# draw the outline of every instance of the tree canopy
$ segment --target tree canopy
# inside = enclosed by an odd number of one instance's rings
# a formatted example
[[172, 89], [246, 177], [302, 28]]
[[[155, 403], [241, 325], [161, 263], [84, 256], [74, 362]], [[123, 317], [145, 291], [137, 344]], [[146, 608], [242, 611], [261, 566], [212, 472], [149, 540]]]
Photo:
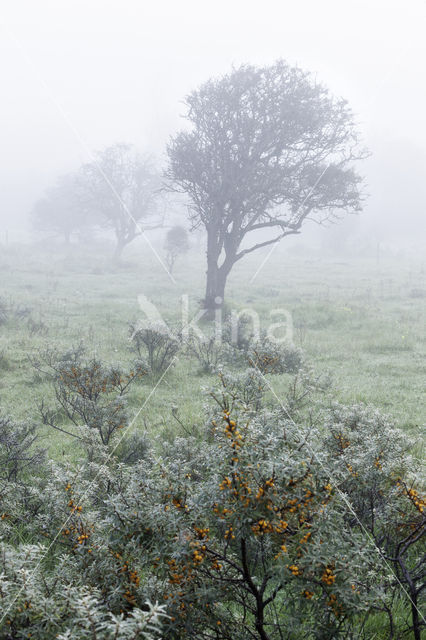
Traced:
[[81, 168], [80, 175], [80, 182], [84, 195], [84, 205], [96, 213], [105, 227], [113, 229], [117, 241], [115, 257], [119, 259], [125, 246], [146, 229], [148, 224], [150, 229], [161, 226], [158, 205], [158, 193], [160, 185], [160, 179], [151, 159], [138, 153], [132, 145], [117, 143], [96, 154], [94, 160]]
[[[299, 233], [304, 222], [310, 219], [320, 223], [336, 219], [341, 213], [361, 211], [361, 179], [354, 164], [366, 154], [360, 147], [353, 115], [345, 100], [336, 98], [310, 74], [281, 60], [272, 65], [258, 68], [245, 64], [220, 78], [209, 80], [186, 98], [188, 128], [177, 134], [168, 145], [169, 166], [167, 172], [171, 189], [186, 193], [190, 200], [190, 215], [194, 229], [203, 224], [207, 231], [207, 272], [206, 307], [216, 307], [215, 298], [223, 298], [226, 279], [233, 265], [246, 254], [278, 241], [285, 236]], [[259, 230], [269, 231], [267, 237], [258, 237]]]
[[72, 234], [87, 229], [91, 221], [91, 217], [81, 206], [78, 183], [75, 174], [69, 174], [63, 176], [58, 179], [55, 185], [48, 189], [43, 197], [36, 202], [31, 212], [32, 224], [35, 230], [39, 232], [47, 232], [64, 237], [66, 243], [70, 242]]

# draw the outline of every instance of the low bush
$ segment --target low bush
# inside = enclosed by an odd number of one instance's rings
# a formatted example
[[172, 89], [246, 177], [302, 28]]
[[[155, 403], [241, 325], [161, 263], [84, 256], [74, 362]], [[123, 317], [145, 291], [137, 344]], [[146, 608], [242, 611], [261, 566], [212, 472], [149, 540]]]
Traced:
[[188, 335], [185, 342], [187, 353], [194, 357], [199, 362], [201, 373], [211, 373], [216, 371], [219, 365], [223, 363], [227, 360], [228, 351], [226, 344], [219, 339], [216, 335], [209, 335], [199, 334], [194, 331], [189, 331]]
[[243, 314], [237, 316], [231, 314], [226, 320], [223, 325], [222, 336], [223, 340], [235, 349], [243, 353], [247, 353], [254, 335], [253, 319], [248, 315]]
[[39, 438], [36, 425], [28, 422], [16, 422], [8, 416], [0, 416], [0, 480], [12, 481], [16, 481], [35, 469], [43, 462], [45, 455], [45, 451], [38, 446]]
[[6, 300], [2, 298], [0, 298], [0, 325], [2, 325], [6, 323], [9, 317], [9, 308]]
[[47, 324], [40, 318], [36, 319], [30, 316], [27, 321], [27, 325], [28, 331], [30, 336], [33, 337], [37, 335], [41, 336], [45, 336], [49, 333], [49, 328]]
[[[54, 408], [47, 408], [43, 403], [40, 409], [43, 423], [83, 441], [91, 451], [97, 442], [91, 442], [89, 436], [91, 431], [97, 433], [102, 445], [107, 446], [115, 434], [126, 426], [128, 418], [125, 398], [132, 384], [147, 374], [149, 368], [139, 359], [130, 370], [126, 371], [121, 366], [107, 366], [97, 358], [84, 359], [81, 351], [77, 350], [55, 360], [51, 357], [49, 364], [53, 377], [56, 404]], [[67, 424], [75, 428], [71, 432]]]
[[[94, 637], [103, 640], [110, 638], [237, 640], [330, 640], [336, 638], [371, 640], [367, 624], [379, 614], [384, 637], [401, 637], [410, 630], [417, 640], [421, 637], [422, 547], [425, 528], [424, 501], [411, 476], [413, 464], [406, 452], [408, 444], [384, 416], [365, 406], [323, 408], [308, 425], [303, 411], [289, 418], [282, 407], [269, 406], [265, 377], [257, 368], [235, 373], [219, 370], [217, 384], [208, 393], [204, 438], [188, 436], [163, 442], [160, 436], [152, 443], [138, 433], [109, 452], [101, 437], [102, 429], [89, 429], [99, 453], [75, 464], [51, 463], [29, 479], [25, 468], [2, 479], [0, 495], [0, 602], [1, 610], [0, 637], [6, 640], [28, 637], [39, 639]], [[101, 398], [109, 390], [108, 368], [101, 363], [88, 371], [74, 359], [61, 369], [67, 394], [80, 394], [79, 386]], [[122, 377], [113, 384], [112, 393], [128, 382]], [[405, 602], [403, 618], [394, 613]]]
[[[340, 489], [349, 500], [352, 513], [348, 515], [352, 528], [367, 532], [376, 543], [387, 565], [395, 572], [383, 585], [391, 597], [396, 585], [401, 585], [409, 601], [407, 609], [411, 611], [411, 622], [407, 620], [407, 626], [413, 630], [415, 639], [421, 640], [422, 620], [420, 610], [422, 605], [421, 600], [425, 586], [425, 557], [421, 558], [426, 532], [426, 502], [416, 487], [415, 462], [407, 452], [410, 443], [404, 435], [396, 429], [391, 422], [376, 409], [362, 405], [347, 407], [335, 403], [326, 418], [325, 427], [328, 433], [323, 446], [329, 458], [328, 464], [340, 474]], [[394, 626], [392, 607], [386, 609], [391, 630]]]
[[180, 348], [180, 343], [178, 338], [170, 332], [165, 324], [158, 322], [149, 322], [140, 326], [130, 325], [130, 338], [132, 347], [140, 358], [147, 358], [148, 364], [151, 371], [156, 374], [162, 374], [172, 365]]
[[362, 533], [351, 528], [348, 516], [350, 512], [330, 476], [323, 453], [307, 444], [306, 432], [277, 413], [251, 412], [235, 381], [227, 381], [222, 374], [219, 387], [212, 392], [217, 414], [211, 419], [212, 438], [203, 444], [191, 439], [180, 439], [164, 446], [162, 457], [144, 464], [122, 485], [121, 496], [108, 501], [117, 532], [128, 549], [138, 546], [142, 549], [153, 590], [150, 595], [167, 603], [168, 618], [164, 623], [164, 638], [257, 638], [348, 637], [355, 618], [380, 604], [380, 583], [383, 573], [375, 548]]
[[236, 407], [249, 415], [255, 414], [262, 409], [264, 396], [267, 386], [264, 378], [261, 373], [255, 369], [250, 368], [242, 372], [232, 374], [222, 369], [218, 373], [220, 384], [217, 389], [210, 391], [210, 397], [220, 405], [226, 405], [228, 411], [233, 411]]
[[303, 362], [302, 351], [290, 343], [277, 343], [264, 335], [258, 340], [251, 343], [248, 350], [248, 362], [250, 366], [256, 368], [264, 374], [271, 373], [271, 374], [294, 373], [300, 369]]
[[141, 608], [135, 607], [127, 613], [112, 613], [105, 601], [104, 592], [101, 585], [97, 588], [89, 587], [83, 584], [78, 574], [79, 562], [69, 554], [62, 557], [62, 561], [47, 572], [44, 561], [45, 549], [40, 545], [23, 545], [18, 551], [8, 545], [1, 544], [0, 565], [0, 601], [2, 605], [0, 624], [0, 638], [7, 640], [22, 638], [33, 638], [37, 640], [85, 640], [90, 637], [96, 640], [106, 640], [112, 638], [119, 640], [133, 640], [137, 638], [145, 640], [161, 640], [161, 622], [165, 615], [164, 606], [152, 605], [148, 602]]
[[7, 371], [12, 370], [13, 366], [8, 356], [8, 353], [6, 349], [1, 349], [0, 352], [0, 371]]

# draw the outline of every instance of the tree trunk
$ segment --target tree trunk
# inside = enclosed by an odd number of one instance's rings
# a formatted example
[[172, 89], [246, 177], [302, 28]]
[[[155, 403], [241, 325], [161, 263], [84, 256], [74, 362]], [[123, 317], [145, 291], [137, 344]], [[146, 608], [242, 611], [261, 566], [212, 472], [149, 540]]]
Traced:
[[[215, 310], [223, 308], [225, 289], [227, 278], [236, 260], [236, 255], [237, 243], [224, 243], [224, 245], [220, 242], [218, 230], [214, 227], [207, 228], [207, 229], [207, 271], [206, 292], [204, 302], [204, 307], [208, 312], [207, 317], [211, 319], [214, 315]], [[219, 264], [223, 249], [225, 250], [225, 256], [220, 267]]]
[[208, 263], [207, 273], [206, 292], [204, 302], [204, 307], [211, 312], [222, 307], [224, 299], [225, 286], [228, 273], [220, 267], [215, 263]]
[[418, 606], [417, 605], [417, 593], [410, 589], [411, 601], [412, 618], [413, 626], [413, 632], [415, 640], [421, 640], [421, 632]]

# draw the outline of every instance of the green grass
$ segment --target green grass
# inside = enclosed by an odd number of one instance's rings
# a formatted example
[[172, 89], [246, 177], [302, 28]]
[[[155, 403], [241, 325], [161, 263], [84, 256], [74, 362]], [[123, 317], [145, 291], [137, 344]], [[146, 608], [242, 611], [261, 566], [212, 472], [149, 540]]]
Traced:
[[[250, 280], [265, 254], [254, 255], [237, 265], [229, 280], [226, 303], [229, 309], [255, 309], [265, 327], [278, 320], [270, 317], [271, 310], [284, 309], [291, 312], [295, 326], [294, 339], [304, 350], [308, 359], [317, 371], [331, 371], [336, 398], [347, 403], [370, 402], [392, 416], [396, 424], [416, 440], [414, 454], [421, 457], [421, 437], [424, 424], [424, 388], [426, 377], [426, 349], [424, 337], [426, 298], [425, 267], [419, 260], [383, 259], [381, 263], [366, 259], [339, 261], [288, 255], [278, 248], [252, 284]], [[125, 362], [131, 359], [128, 336], [128, 322], [142, 317], [137, 300], [139, 294], [145, 294], [168, 320], [180, 322], [180, 295], [189, 294], [191, 314], [196, 314], [203, 294], [205, 267], [203, 255], [194, 250], [177, 265], [174, 284], [145, 244], [129, 247], [125, 257], [127, 263], [116, 270], [109, 267], [107, 254], [91, 248], [72, 248], [66, 256], [57, 249], [48, 256], [36, 248], [11, 247], [3, 250], [0, 262], [2, 277], [0, 295], [21, 312], [21, 320], [14, 316], [0, 328], [0, 403], [2, 410], [18, 418], [28, 417], [37, 421], [40, 401], [52, 398], [51, 385], [36, 379], [27, 357], [47, 343], [64, 351], [82, 339], [89, 350], [110, 362]], [[196, 362], [183, 357], [165, 377], [146, 403], [147, 398], [156, 381], [152, 379], [136, 386], [129, 399], [131, 411], [135, 413], [146, 402], [134, 424], [135, 429], [147, 428], [166, 437], [176, 432], [177, 425], [171, 414], [172, 405], [178, 406], [180, 417], [190, 427], [202, 422], [203, 388], [211, 384], [212, 376], [200, 374]], [[51, 454], [57, 457], [72, 450], [72, 443], [51, 430], [46, 432]], [[285, 377], [275, 376], [270, 380], [280, 397], [285, 385]]]

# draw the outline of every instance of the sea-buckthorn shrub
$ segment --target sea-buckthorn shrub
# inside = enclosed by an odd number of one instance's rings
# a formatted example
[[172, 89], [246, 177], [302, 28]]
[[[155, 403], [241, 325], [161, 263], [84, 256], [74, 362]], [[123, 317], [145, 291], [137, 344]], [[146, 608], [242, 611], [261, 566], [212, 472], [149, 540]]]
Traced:
[[180, 349], [180, 342], [178, 336], [173, 333], [163, 322], [145, 322], [141, 325], [130, 324], [129, 329], [131, 346], [142, 360], [146, 358], [151, 372], [157, 374], [162, 374], [173, 364]]
[[45, 457], [45, 451], [39, 447], [39, 436], [36, 424], [27, 422], [16, 422], [10, 416], [0, 415], [0, 481], [15, 481], [21, 478], [23, 474], [28, 474], [40, 465], [41, 465]]
[[378, 514], [386, 508], [386, 498], [382, 492], [384, 484], [389, 483], [395, 485], [395, 479], [401, 474], [405, 474], [413, 464], [407, 451], [409, 444], [407, 437], [397, 430], [387, 417], [374, 408], [360, 404], [349, 406], [334, 403], [324, 417], [324, 448], [329, 458], [329, 464], [339, 469], [342, 475], [341, 487], [350, 498], [352, 505], [363, 522], [368, 523], [374, 519], [374, 513]]
[[130, 464], [134, 464], [140, 460], [145, 459], [151, 450], [151, 442], [146, 432], [132, 431], [133, 432], [128, 434], [123, 438], [122, 438], [114, 452], [115, 456], [122, 462], [127, 465]]
[[[395, 621], [394, 605], [403, 602], [408, 615], [411, 611], [398, 579], [420, 609], [421, 557], [419, 549], [425, 502], [410, 480], [410, 458], [404, 463], [406, 445], [385, 418], [367, 408], [334, 406], [307, 427], [301, 414], [296, 422], [268, 403], [264, 378], [256, 369], [235, 374], [222, 370], [208, 397], [206, 438], [184, 437], [162, 442], [161, 435], [150, 443], [145, 438], [137, 457], [127, 459], [123, 453], [101, 444], [99, 456], [74, 463], [51, 463], [32, 475], [0, 482], [0, 640], [29, 637], [44, 640], [58, 638], [142, 638], [222, 640], [346, 639], [372, 640], [366, 623], [378, 610], [390, 616], [382, 637], [401, 637], [410, 627], [420, 638], [421, 618], [412, 607], [412, 620]], [[366, 502], [375, 500], [373, 512]], [[100, 442], [98, 430], [90, 432]]]
[[[355, 519], [352, 527], [367, 530], [375, 541], [387, 563], [395, 572], [395, 580], [403, 586], [402, 597], [407, 597], [406, 611], [411, 613], [411, 621], [407, 620], [407, 626], [413, 629], [415, 638], [420, 639], [422, 626], [424, 626], [419, 609], [424, 586], [424, 551], [426, 536], [426, 503], [416, 486], [416, 475], [414, 471], [418, 466], [408, 452], [410, 442], [406, 436], [397, 430], [389, 419], [374, 408], [358, 404], [350, 407], [334, 404], [326, 417], [324, 426], [327, 434], [323, 447], [329, 458], [329, 465], [340, 472], [340, 489], [349, 499]], [[392, 624], [392, 611], [388, 611]], [[395, 587], [391, 580], [390, 589]]]
[[[9, 501], [8, 513], [0, 521], [0, 639], [30, 637], [49, 640], [60, 636], [76, 638], [94, 637], [105, 640], [110, 637], [127, 638], [160, 638], [159, 618], [164, 612], [162, 607], [149, 605], [141, 578], [141, 549], [135, 555], [127, 544], [125, 554], [121, 552], [127, 541], [121, 541], [117, 531], [111, 531], [109, 511], [103, 507], [108, 491], [116, 495], [122, 483], [127, 481], [123, 474], [124, 466], [111, 459], [108, 468], [105, 463], [97, 465], [96, 473], [88, 473], [90, 464], [85, 462], [80, 469], [52, 464], [48, 482], [31, 480], [38, 490], [36, 509], [28, 509], [28, 494], [13, 491], [14, 502]], [[20, 532], [15, 538], [9, 534], [13, 526]], [[3, 491], [0, 496], [0, 509], [3, 509], [4, 498]], [[14, 483], [9, 483], [13, 489], [20, 488]], [[30, 538], [34, 544], [24, 544]]]
[[82, 342], [70, 348], [64, 352], [59, 351], [49, 345], [40, 348], [34, 353], [28, 354], [28, 359], [35, 372], [35, 381], [45, 381], [54, 380], [59, 376], [62, 369], [68, 367], [75, 366], [81, 363], [86, 354], [86, 349], [83, 343]]
[[253, 326], [253, 319], [247, 314], [242, 313], [241, 315], [231, 314], [228, 316], [223, 324], [222, 331], [222, 339], [230, 345], [241, 357], [241, 362], [246, 358], [247, 352], [254, 337], [254, 334], [256, 327]]
[[264, 374], [272, 374], [295, 373], [302, 367], [303, 359], [302, 351], [291, 343], [280, 343], [272, 340], [264, 334], [257, 340], [251, 342], [248, 350], [247, 357], [249, 366], [256, 368]]
[[6, 323], [9, 317], [9, 306], [7, 302], [4, 298], [0, 298], [0, 325], [2, 325]]
[[[425, 606], [425, 582], [426, 498], [419, 490], [412, 479], [403, 479], [399, 476], [391, 487], [380, 489], [387, 502], [386, 519], [383, 513], [378, 513], [377, 522], [371, 521], [369, 529], [377, 541], [383, 555], [395, 573], [387, 588], [391, 595], [396, 591], [395, 586], [401, 586], [401, 595], [403, 599], [405, 627], [413, 632], [414, 640], [421, 640], [426, 625], [422, 612]], [[389, 628], [394, 627], [394, 613], [391, 608], [387, 613], [389, 617]]]
[[126, 397], [132, 384], [146, 375], [148, 370], [143, 361], [138, 360], [128, 371], [119, 366], [109, 366], [96, 357], [86, 360], [80, 357], [75, 357], [70, 360], [64, 358], [53, 365], [54, 377], [54, 387], [56, 403], [54, 408], [47, 408], [43, 403], [40, 410], [43, 423], [85, 442], [85, 435], [80, 431], [85, 429], [94, 430], [103, 445], [108, 445], [115, 434], [126, 426], [128, 419], [126, 404]]
[[209, 391], [209, 397], [215, 401], [214, 409], [219, 405], [226, 405], [227, 411], [233, 411], [236, 407], [240, 411], [249, 414], [256, 414], [262, 407], [267, 386], [264, 378], [258, 370], [249, 368], [241, 372], [232, 373], [220, 367], [217, 375], [219, 383], [216, 388]]
[[308, 420], [311, 422], [318, 413], [323, 410], [325, 404], [330, 402], [333, 393], [331, 376], [329, 372], [323, 372], [318, 374], [312, 367], [304, 363], [302, 367], [290, 376], [284, 398], [285, 413], [296, 421], [301, 419], [304, 421]]
[[32, 338], [37, 335], [42, 336], [46, 336], [49, 331], [49, 327], [47, 324], [40, 316], [36, 318], [31, 316], [27, 319], [26, 326], [29, 334]]
[[157, 604], [144, 603], [143, 609], [134, 606], [128, 613], [112, 613], [105, 601], [101, 582], [98, 589], [81, 584], [77, 571], [71, 572], [59, 563], [47, 572], [44, 560], [46, 550], [40, 545], [23, 545], [18, 551], [9, 545], [0, 543], [0, 602], [2, 606], [0, 614], [0, 639], [5, 640], [24, 638], [32, 638], [36, 640], [71, 639], [84, 640], [89, 637], [98, 640], [107, 640], [113, 637], [122, 640], [140, 638], [146, 640], [158, 640], [162, 639], [161, 624], [165, 616], [164, 607]]
[[30, 541], [43, 539], [42, 532], [35, 521], [45, 503], [46, 494], [44, 490], [49, 484], [49, 479], [44, 480], [36, 475], [37, 472], [48, 475], [46, 466], [32, 469], [32, 473], [17, 481], [8, 481], [0, 480], [0, 540], [5, 540], [12, 544], [20, 545], [24, 541]]
[[269, 411], [261, 416], [250, 416], [244, 401], [231, 392], [228, 396], [222, 382], [212, 395], [217, 409], [213, 422], [213, 440], [203, 444], [188, 438], [164, 445], [162, 456], [141, 464], [123, 485], [121, 500], [110, 498], [111, 530], [116, 530], [128, 549], [140, 548], [147, 564], [145, 572], [152, 577], [150, 598], [166, 602], [169, 617], [164, 624], [165, 638], [253, 638], [310, 637], [333, 638], [350, 633], [353, 618], [375, 606], [380, 596], [381, 569], [374, 547], [362, 532], [353, 531], [349, 522], [347, 505], [336, 490], [325, 462], [326, 456], [318, 450], [313, 454], [300, 427]]
[[187, 353], [198, 361], [201, 373], [211, 373], [217, 371], [218, 367], [226, 362], [229, 356], [230, 349], [228, 345], [220, 339], [220, 337], [214, 334], [210, 335], [201, 334], [189, 328], [185, 341], [186, 349]]
[[123, 501], [133, 510], [116, 511], [117, 520], [126, 522], [129, 539], [134, 537], [151, 557], [151, 572], [157, 577], [157, 598], [167, 602], [169, 619], [165, 624], [165, 637], [246, 638], [278, 638], [297, 629], [306, 633], [323, 632], [323, 637], [337, 637], [340, 629], [347, 632], [351, 617], [368, 609], [374, 601], [374, 593], [368, 573], [374, 568], [375, 557], [362, 536], [353, 534], [342, 518], [344, 508], [325, 474], [316, 469], [309, 455], [289, 456], [288, 446], [278, 447], [280, 456], [277, 463], [277, 434], [254, 425], [239, 428], [230, 415], [226, 415], [215, 445], [204, 451], [200, 460], [192, 453], [189, 461], [177, 460], [176, 449], [181, 443], [175, 443], [175, 461], [162, 462], [162, 472], [156, 483], [156, 504], [151, 503], [152, 488], [135, 479], [128, 487]]

